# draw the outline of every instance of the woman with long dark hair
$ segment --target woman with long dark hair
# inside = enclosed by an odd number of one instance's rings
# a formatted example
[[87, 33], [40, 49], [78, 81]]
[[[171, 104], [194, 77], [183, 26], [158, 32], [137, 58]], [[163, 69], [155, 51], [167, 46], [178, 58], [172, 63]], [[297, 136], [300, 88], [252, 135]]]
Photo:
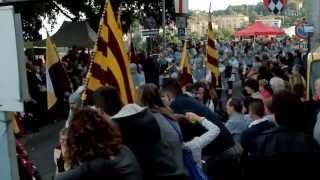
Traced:
[[202, 82], [198, 82], [194, 84], [195, 98], [203, 104], [207, 106], [208, 108], [214, 112], [215, 112], [219, 102], [217, 94], [215, 90], [213, 89], [210, 90], [206, 83]]
[[56, 178], [57, 180], [78, 179], [93, 179], [97, 180], [104, 179], [117, 179], [129, 180], [142, 179], [139, 166], [133, 154], [129, 149], [122, 145], [122, 139], [119, 131], [112, 123], [108, 116], [103, 111], [90, 108], [84, 108], [76, 112], [72, 120], [71, 120], [67, 135], [66, 144], [67, 148], [65, 159], [67, 163], [71, 165], [72, 169], [60, 175]]

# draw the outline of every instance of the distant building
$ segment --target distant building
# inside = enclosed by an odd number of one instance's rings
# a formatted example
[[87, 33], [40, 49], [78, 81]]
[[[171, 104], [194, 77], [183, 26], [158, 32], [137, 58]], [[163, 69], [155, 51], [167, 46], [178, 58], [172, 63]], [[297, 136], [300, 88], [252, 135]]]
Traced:
[[[204, 15], [193, 15], [188, 17], [188, 32], [197, 32], [201, 34], [199, 35], [203, 35], [207, 33], [208, 29], [208, 23], [209, 17]], [[218, 25], [214, 23], [213, 24], [213, 29], [218, 29]]]
[[[249, 24], [249, 18], [248, 16], [240, 15], [229, 15], [225, 16], [212, 16], [213, 28], [213, 29], [224, 28], [231, 28], [235, 30], [241, 29]], [[188, 19], [188, 28], [189, 32], [198, 32], [201, 34], [205, 34], [207, 33], [208, 23], [208, 17], [207, 15], [199, 14], [194, 14], [196, 15], [189, 16]]]
[[249, 24], [249, 17], [244, 15], [228, 15], [226, 16], [214, 16], [213, 18], [213, 22], [215, 22], [218, 26], [220, 28], [231, 28], [235, 30], [241, 29]]

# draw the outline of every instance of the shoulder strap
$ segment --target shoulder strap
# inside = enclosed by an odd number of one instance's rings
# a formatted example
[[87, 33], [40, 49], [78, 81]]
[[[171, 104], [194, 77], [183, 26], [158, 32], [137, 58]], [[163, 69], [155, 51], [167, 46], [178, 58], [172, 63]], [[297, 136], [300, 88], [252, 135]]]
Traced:
[[183, 142], [183, 138], [182, 134], [177, 125], [176, 125], [172, 122], [173, 121], [167, 118], [165, 118], [168, 122], [173, 128], [176, 132], [178, 135], [181, 142]]

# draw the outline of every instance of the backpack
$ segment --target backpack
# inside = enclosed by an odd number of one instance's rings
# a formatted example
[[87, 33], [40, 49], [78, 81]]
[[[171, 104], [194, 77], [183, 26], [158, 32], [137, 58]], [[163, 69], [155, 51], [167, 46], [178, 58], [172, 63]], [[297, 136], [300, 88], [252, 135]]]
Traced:
[[[183, 158], [184, 164], [188, 172], [188, 179], [191, 180], [209, 180], [209, 179], [206, 175], [201, 168], [199, 168], [197, 164], [194, 160], [192, 155], [192, 151], [188, 148], [187, 147], [183, 147]], [[181, 142], [183, 143], [183, 139], [182, 134], [177, 126], [169, 119], [166, 120], [169, 122], [169, 123], [174, 129], [178, 135]]]

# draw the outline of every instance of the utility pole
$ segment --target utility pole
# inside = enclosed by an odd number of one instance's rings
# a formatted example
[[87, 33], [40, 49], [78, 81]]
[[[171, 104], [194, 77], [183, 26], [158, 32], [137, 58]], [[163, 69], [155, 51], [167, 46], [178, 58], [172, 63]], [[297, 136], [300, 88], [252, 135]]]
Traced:
[[166, 23], [166, 9], [165, 0], [162, 0], [162, 6], [163, 4], [162, 11], [163, 11], [162, 16], [163, 14], [162, 19], [163, 37], [163, 49], [167, 48], [166, 47], [166, 27], [165, 29]]

